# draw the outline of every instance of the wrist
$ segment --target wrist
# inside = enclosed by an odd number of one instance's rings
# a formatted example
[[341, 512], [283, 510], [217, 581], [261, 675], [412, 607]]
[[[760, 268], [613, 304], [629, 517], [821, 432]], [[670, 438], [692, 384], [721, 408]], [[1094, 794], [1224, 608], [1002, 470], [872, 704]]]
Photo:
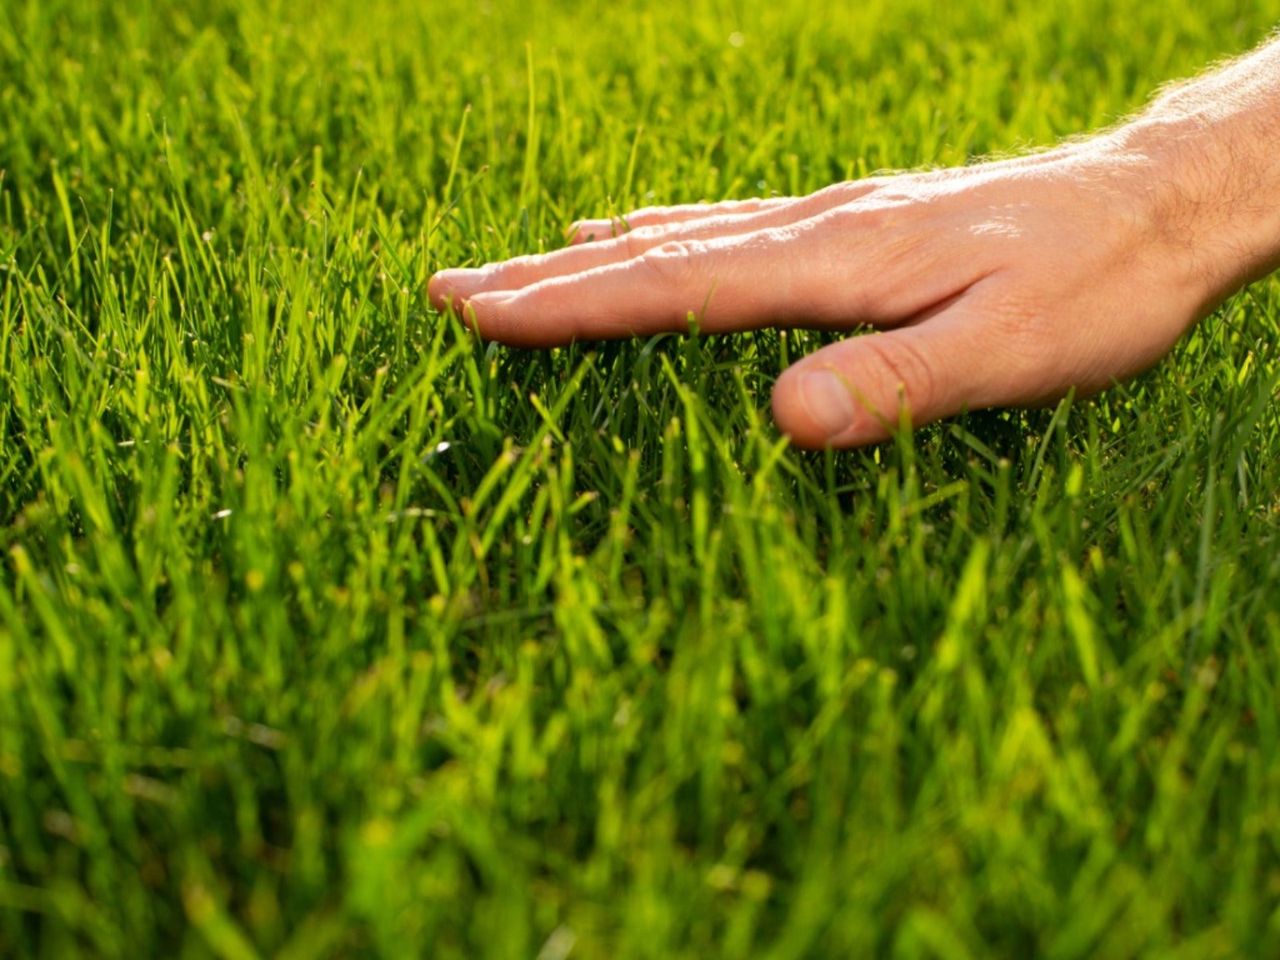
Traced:
[[1144, 114], [1105, 137], [1108, 147], [1123, 152], [1140, 178], [1153, 228], [1193, 276], [1206, 312], [1239, 287], [1280, 267], [1280, 48], [1267, 48], [1201, 81], [1162, 96]]

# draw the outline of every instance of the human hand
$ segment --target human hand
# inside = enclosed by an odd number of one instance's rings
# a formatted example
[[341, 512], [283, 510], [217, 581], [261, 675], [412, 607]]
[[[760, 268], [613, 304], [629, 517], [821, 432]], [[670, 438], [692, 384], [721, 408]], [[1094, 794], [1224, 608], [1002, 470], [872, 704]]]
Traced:
[[981, 407], [1043, 405], [1070, 391], [1091, 394], [1154, 364], [1187, 328], [1260, 267], [1234, 247], [1195, 184], [1208, 178], [1180, 168], [1164, 152], [1146, 149], [1138, 135], [1106, 135], [1035, 156], [928, 173], [878, 177], [829, 187], [809, 196], [640, 210], [618, 222], [591, 220], [577, 225], [572, 246], [549, 254], [519, 257], [477, 269], [445, 270], [433, 277], [428, 291], [436, 307], [457, 309], [482, 337], [530, 348], [685, 330], [691, 313], [704, 333], [725, 333], [775, 325], [841, 330], [870, 325], [881, 331], [844, 340], [801, 359], [780, 375], [773, 393], [773, 410], [780, 428], [802, 447], [851, 447], [888, 438], [905, 413], [913, 426]]

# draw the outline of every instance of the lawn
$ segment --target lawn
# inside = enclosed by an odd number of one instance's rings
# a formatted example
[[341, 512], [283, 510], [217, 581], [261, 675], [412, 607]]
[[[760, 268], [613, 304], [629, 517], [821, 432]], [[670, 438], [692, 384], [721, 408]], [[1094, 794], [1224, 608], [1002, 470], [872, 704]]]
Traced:
[[1161, 83], [1257, 43], [1280, 18], [1280, 0], [922, 2], [616, 2], [337, 0], [314, 7], [277, 0], [7, 0], [0, 8], [0, 956], [587, 958], [694, 957], [1214, 957], [1280, 954], [1280, 281], [1263, 281], [1227, 302], [1152, 372], [1095, 400], [1035, 411], [976, 413], [861, 452], [805, 453], [788, 447], [768, 417], [769, 388], [785, 365], [831, 336], [799, 332], [642, 340], [528, 353], [483, 343], [429, 305], [424, 287], [433, 270], [558, 247], [571, 220], [658, 203], [802, 192], [881, 169], [949, 165], [1039, 145], [1120, 119]]

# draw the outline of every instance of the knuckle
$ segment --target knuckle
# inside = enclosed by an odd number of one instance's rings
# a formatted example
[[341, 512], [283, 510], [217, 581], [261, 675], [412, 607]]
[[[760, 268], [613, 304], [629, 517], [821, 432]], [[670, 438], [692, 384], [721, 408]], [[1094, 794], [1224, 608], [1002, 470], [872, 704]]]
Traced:
[[707, 248], [704, 243], [694, 240], [675, 240], [666, 242], [647, 251], [638, 258], [638, 262], [655, 282], [664, 287], [683, 289], [695, 284], [700, 274], [700, 268]]
[[893, 393], [884, 399], [891, 405], [881, 413], [888, 415], [896, 414], [900, 405], [904, 404], [913, 415], [931, 410], [938, 395], [937, 371], [934, 363], [921, 347], [910, 338], [871, 335], [866, 338], [867, 363], [879, 371], [882, 377], [886, 374]]
[[637, 240], [652, 241], [662, 237], [668, 233], [668, 228], [660, 225], [648, 225], [635, 228], [627, 236]]
[[944, 196], [939, 190], [915, 183], [899, 181], [877, 183], [868, 191], [862, 192], [837, 209], [847, 220], [865, 229], [874, 229], [916, 221], [920, 217], [936, 211]]
[[489, 283], [521, 282], [527, 277], [537, 272], [545, 264], [545, 255], [522, 255], [492, 266], [487, 270]]
[[621, 235], [618, 239], [624, 254], [628, 259], [639, 257], [654, 247], [668, 231], [662, 226], [652, 225], [634, 228], [630, 231]]
[[849, 203], [873, 193], [881, 186], [880, 178], [870, 177], [857, 180], [848, 180], [832, 184], [818, 191], [815, 195], [828, 202]]

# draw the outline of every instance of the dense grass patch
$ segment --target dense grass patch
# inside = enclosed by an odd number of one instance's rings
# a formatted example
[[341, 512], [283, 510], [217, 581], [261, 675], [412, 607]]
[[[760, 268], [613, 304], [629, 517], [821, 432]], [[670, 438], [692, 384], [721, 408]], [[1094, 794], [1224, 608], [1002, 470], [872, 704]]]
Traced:
[[532, 354], [485, 346], [426, 305], [431, 271], [554, 246], [572, 217], [670, 201], [804, 191], [879, 168], [951, 163], [1041, 143], [1122, 117], [1162, 81], [1254, 44], [1280, 16], [1280, 2], [1108, 2], [675, 4], [338, 0], [319, 9], [267, 0], [7, 1], [0, 18], [0, 955], [50, 956], [827, 957], [1215, 956], [1280, 953], [1280, 284], [1264, 281], [1229, 302], [1149, 375], [1096, 401], [1037, 412], [974, 415], [865, 452], [817, 456], [789, 450], [768, 420], [768, 389], [781, 368], [824, 338], [803, 333], [655, 340]]

